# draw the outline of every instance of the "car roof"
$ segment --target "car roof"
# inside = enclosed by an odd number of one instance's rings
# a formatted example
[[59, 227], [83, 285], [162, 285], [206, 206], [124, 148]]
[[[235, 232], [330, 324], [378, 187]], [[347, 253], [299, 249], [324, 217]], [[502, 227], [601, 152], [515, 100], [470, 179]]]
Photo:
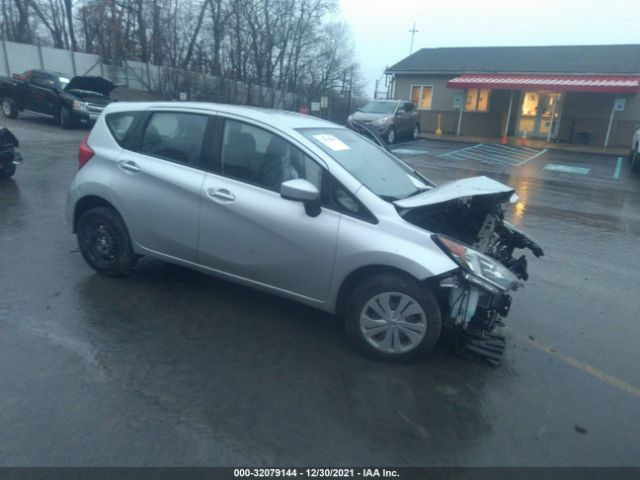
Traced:
[[166, 109], [177, 110], [182, 109], [192, 111], [200, 110], [205, 112], [229, 114], [241, 116], [268, 124], [276, 123], [280, 126], [292, 129], [309, 128], [346, 128], [340, 125], [309, 115], [283, 110], [224, 104], [197, 102], [116, 102], [109, 105], [108, 112], [122, 111]]
[[39, 73], [48, 74], [56, 76], [68, 77], [68, 75], [62, 74], [62, 73], [50, 70], [36, 69], [31, 69], [30, 71], [33, 73]]

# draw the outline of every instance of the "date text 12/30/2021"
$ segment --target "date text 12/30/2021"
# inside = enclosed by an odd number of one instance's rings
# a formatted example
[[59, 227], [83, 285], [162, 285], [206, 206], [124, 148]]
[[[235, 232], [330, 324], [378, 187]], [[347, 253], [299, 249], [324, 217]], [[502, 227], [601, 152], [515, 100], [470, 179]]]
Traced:
[[333, 479], [338, 478], [352, 479], [357, 478], [400, 478], [397, 470], [381, 468], [235, 468], [233, 472], [234, 478], [325, 478]]

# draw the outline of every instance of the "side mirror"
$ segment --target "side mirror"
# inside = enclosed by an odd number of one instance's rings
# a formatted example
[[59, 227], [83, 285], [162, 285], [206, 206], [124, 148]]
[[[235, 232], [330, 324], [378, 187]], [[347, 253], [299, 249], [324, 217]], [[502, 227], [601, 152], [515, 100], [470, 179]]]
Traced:
[[299, 201], [304, 203], [306, 213], [310, 216], [314, 217], [320, 214], [320, 192], [315, 186], [305, 179], [294, 179], [282, 182], [280, 191], [282, 198], [295, 201]]
[[401, 116], [405, 114], [406, 112], [405, 110], [401, 109], [396, 112], [396, 116]]

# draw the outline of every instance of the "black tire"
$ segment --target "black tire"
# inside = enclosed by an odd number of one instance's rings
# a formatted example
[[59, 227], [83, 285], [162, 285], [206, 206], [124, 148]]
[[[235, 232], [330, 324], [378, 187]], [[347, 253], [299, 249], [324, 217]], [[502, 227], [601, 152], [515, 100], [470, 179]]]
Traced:
[[386, 136], [386, 140], [388, 144], [394, 144], [397, 139], [397, 137], [395, 129], [392, 125], [387, 132]]
[[76, 228], [78, 244], [83, 257], [88, 264], [98, 273], [111, 277], [123, 277], [132, 271], [137, 261], [137, 257], [132, 250], [130, 239], [127, 229], [119, 214], [109, 207], [98, 207], [86, 211], [80, 217], [77, 222]]
[[59, 123], [62, 129], [72, 129], [74, 126], [73, 118], [69, 109], [63, 106], [60, 111], [59, 118]]
[[420, 130], [420, 125], [418, 124], [417, 123], [414, 127], [412, 134], [412, 138], [413, 140], [417, 140], [419, 138]]
[[[435, 345], [440, 335], [442, 325], [439, 305], [433, 293], [424, 285], [407, 275], [397, 274], [377, 274], [363, 281], [352, 293], [346, 309], [345, 322], [347, 333], [354, 345], [363, 353], [368, 356], [386, 360], [403, 361], [412, 359], [426, 355]], [[421, 308], [425, 318], [426, 331], [415, 338], [412, 345], [402, 345], [402, 341], [412, 344], [410, 337], [406, 335], [399, 325], [391, 325], [394, 320], [386, 320], [382, 318], [372, 320], [381, 324], [371, 329], [386, 328], [380, 331], [380, 344], [384, 343], [386, 336], [391, 335], [391, 347], [397, 350], [391, 353], [373, 345], [378, 341], [370, 333], [368, 339], [364, 332], [366, 328], [362, 323], [361, 318], [371, 319], [372, 312], [369, 306], [378, 296], [388, 294], [391, 300], [388, 302], [395, 315], [399, 314], [401, 297], [408, 297]], [[405, 318], [413, 318], [409, 323], [417, 325], [420, 318], [419, 313]], [[414, 304], [410, 303], [403, 308], [405, 312], [415, 308]], [[407, 324], [396, 317], [395, 323]], [[393, 306], [394, 297], [399, 301]], [[388, 329], [397, 329], [400, 333]]]
[[640, 154], [637, 149], [637, 146], [633, 151], [631, 156], [630, 157], [630, 167], [631, 171], [635, 173], [640, 171]]
[[5, 166], [7, 167], [0, 169], [0, 179], [8, 179], [12, 177], [15, 174], [16, 170], [16, 165], [12, 163], [9, 164]]
[[8, 97], [4, 97], [2, 100], [2, 110], [5, 117], [13, 119], [17, 118], [19, 111], [15, 102], [12, 98]]

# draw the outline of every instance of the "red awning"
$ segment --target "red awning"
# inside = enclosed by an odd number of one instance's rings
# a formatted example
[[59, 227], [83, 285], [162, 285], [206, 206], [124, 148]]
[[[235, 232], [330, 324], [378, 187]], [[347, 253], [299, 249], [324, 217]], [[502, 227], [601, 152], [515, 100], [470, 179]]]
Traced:
[[465, 74], [447, 82], [447, 87], [459, 89], [466, 88], [482, 88], [516, 90], [547, 90], [555, 92], [568, 92], [572, 91], [579, 92], [618, 93], [638, 93], [640, 89], [640, 76], [614, 76], [592, 75], [523, 75], [501, 74]]

